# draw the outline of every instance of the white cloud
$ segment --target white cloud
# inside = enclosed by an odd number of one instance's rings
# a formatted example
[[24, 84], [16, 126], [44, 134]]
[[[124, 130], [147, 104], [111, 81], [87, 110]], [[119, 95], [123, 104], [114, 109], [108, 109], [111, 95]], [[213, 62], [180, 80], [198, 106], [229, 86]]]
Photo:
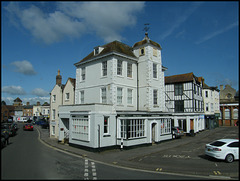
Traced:
[[101, 38], [108, 42], [116, 39], [121, 40], [122, 38], [120, 34], [122, 30], [126, 27], [135, 25], [137, 20], [136, 17], [136, 13], [140, 12], [144, 7], [144, 2], [86, 2], [82, 3], [76, 2], [61, 2], [57, 3], [56, 9], [51, 12], [45, 12], [37, 6], [33, 5], [24, 8], [20, 7], [20, 4], [14, 2], [9, 4], [5, 9], [9, 12], [11, 18], [11, 22], [16, 24], [19, 19], [23, 27], [30, 31], [33, 36], [38, 39], [43, 41], [48, 44], [60, 41], [65, 37], [76, 38], [88, 33], [95, 33]]
[[36, 73], [32, 65], [29, 61], [24, 60], [22, 61], [16, 61], [11, 63], [11, 65], [15, 67], [15, 70], [13, 71], [21, 73], [25, 75], [35, 75]]
[[[26, 98], [18, 97], [22, 100], [22, 104], [25, 105], [26, 105], [27, 101], [28, 103], [29, 101], [30, 105], [36, 105], [38, 101], [39, 102], [40, 102], [41, 105], [45, 103], [45, 102], [49, 103], [50, 101], [50, 97], [36, 97]], [[1, 99], [6, 102], [6, 105], [13, 105], [14, 101], [17, 98], [15, 97], [16, 98], [10, 97], [2, 97]]]
[[233, 29], [233, 28], [238, 26], [239, 25], [238, 21], [235, 22], [229, 25], [228, 26], [216, 31], [212, 33], [207, 35], [199, 40], [195, 42], [195, 44], [199, 44], [204, 42], [217, 36], [228, 31], [228, 30]]
[[1, 97], [2, 101], [5, 101], [6, 105], [13, 105], [13, 103], [16, 98], [15, 99], [11, 97]]
[[204, 2], [195, 2], [191, 5], [190, 5], [186, 12], [182, 13], [184, 14], [178, 15], [176, 20], [172, 22], [171, 27], [170, 27], [162, 34], [161, 35], [161, 39], [163, 40], [169, 36], [188, 19], [201, 5]]
[[34, 91], [33, 89], [31, 93], [34, 95], [41, 97], [48, 96], [49, 94], [50, 93], [46, 91], [41, 88], [35, 88]]
[[28, 101], [30, 104], [31, 105], [36, 105], [38, 101], [39, 102], [40, 102], [41, 105], [45, 103], [45, 102], [49, 103], [50, 101], [50, 97], [33, 97], [31, 98], [22, 98], [23, 104], [26, 104]]
[[22, 87], [20, 86], [5, 86], [3, 87], [2, 88], [2, 92], [5, 93], [12, 95], [25, 95], [26, 93]]

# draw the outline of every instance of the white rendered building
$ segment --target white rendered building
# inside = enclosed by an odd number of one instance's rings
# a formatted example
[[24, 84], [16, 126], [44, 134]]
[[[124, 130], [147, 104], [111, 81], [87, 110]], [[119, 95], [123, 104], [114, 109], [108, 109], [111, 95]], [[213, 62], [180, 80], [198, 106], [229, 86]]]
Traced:
[[[69, 124], [69, 144], [81, 146], [95, 149], [96, 148], [110, 147], [119, 145], [130, 146], [145, 144], [150, 144], [172, 138], [171, 131], [171, 116], [165, 113], [164, 72], [165, 69], [162, 65], [161, 52], [161, 46], [157, 43], [149, 39], [147, 32], [145, 38], [141, 41], [136, 43], [131, 47], [118, 41], [114, 41], [105, 45], [96, 47], [90, 54], [75, 64], [76, 70], [75, 104], [63, 106], [59, 106], [59, 114], [60, 122], [63, 120]], [[59, 134], [59, 141], [64, 139], [64, 134]], [[67, 127], [59, 127], [60, 133]]]

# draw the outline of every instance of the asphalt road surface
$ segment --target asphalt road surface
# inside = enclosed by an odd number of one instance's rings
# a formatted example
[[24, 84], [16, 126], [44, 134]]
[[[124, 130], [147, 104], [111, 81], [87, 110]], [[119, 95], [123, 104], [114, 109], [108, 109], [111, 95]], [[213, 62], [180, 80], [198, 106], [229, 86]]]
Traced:
[[159, 180], [174, 179], [172, 180], [180, 179], [185, 180], [192, 179], [200, 179], [195, 177], [182, 176], [178, 175], [171, 175], [137, 170], [111, 166], [90, 160], [86, 158], [82, 158], [78, 156], [70, 155], [56, 149], [51, 148], [41, 143], [38, 138], [38, 133], [36, 129], [33, 131], [23, 131], [21, 122], [19, 125], [19, 129], [16, 136], [10, 138], [10, 144], [1, 150], [1, 179], [20, 179], [24, 180], [29, 179], [33, 180], [38, 179], [67, 179], [90, 180], [104, 180], [102, 179], [120, 180], [127, 179], [142, 180], [155, 179]]

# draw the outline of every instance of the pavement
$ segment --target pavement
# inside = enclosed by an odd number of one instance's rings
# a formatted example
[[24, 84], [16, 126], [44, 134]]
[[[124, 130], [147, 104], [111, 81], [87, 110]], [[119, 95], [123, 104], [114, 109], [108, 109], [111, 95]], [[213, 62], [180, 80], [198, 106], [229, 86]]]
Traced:
[[[62, 150], [62, 151], [77, 155], [83, 158], [86, 158], [90, 160], [94, 160], [96, 162], [102, 163], [114, 166], [124, 167], [143, 170], [148, 171], [155, 171], [159, 166], [159, 162], [154, 160], [149, 164], [146, 159], [142, 159], [142, 162], [137, 162], [133, 159], [139, 159], [144, 158], [150, 155], [153, 155], [157, 153], [162, 151], [167, 150], [193, 142], [196, 142], [209, 136], [221, 132], [223, 129], [223, 127], [216, 128], [213, 130], [205, 130], [197, 134], [193, 137], [185, 136], [179, 140], [179, 139], [170, 140], [166, 141], [156, 144], [148, 146], [143, 146], [135, 148], [129, 149], [122, 149], [124, 150], [118, 149], [114, 149], [98, 152], [87, 151], [87, 150], [74, 147], [70, 146], [67, 144], [59, 143], [56, 138], [50, 138], [48, 129], [41, 129], [41, 127], [36, 125], [35, 128], [39, 130], [40, 135], [39, 136], [40, 140], [47, 144], [48, 146]], [[239, 129], [237, 127], [233, 129]], [[170, 173], [175, 173], [173, 172], [167, 172]]]

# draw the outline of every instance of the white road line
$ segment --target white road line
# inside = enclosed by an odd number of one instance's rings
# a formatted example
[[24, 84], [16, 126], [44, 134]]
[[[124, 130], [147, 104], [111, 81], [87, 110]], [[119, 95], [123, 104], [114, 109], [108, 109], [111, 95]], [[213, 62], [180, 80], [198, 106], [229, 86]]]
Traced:
[[85, 167], [84, 172], [84, 180], [89, 180], [89, 179], [91, 176], [91, 174], [93, 178], [91, 179], [96, 180], [97, 180], [97, 175], [96, 171], [95, 162], [92, 162], [91, 160], [91, 168], [92, 168], [91, 172], [89, 172], [88, 159], [85, 159], [85, 162], [84, 169]]

